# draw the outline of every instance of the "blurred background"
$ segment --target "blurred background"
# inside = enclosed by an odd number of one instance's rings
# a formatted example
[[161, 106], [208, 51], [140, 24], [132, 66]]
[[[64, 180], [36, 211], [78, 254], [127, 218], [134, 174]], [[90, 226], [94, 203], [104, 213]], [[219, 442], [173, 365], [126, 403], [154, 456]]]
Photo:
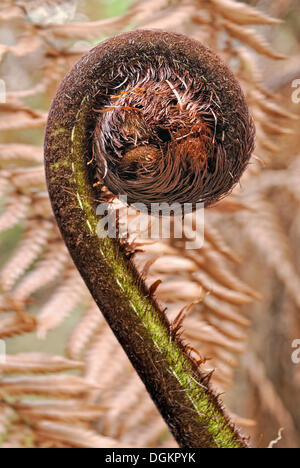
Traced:
[[300, 346], [300, 156], [299, 152], [300, 78], [300, 0], [257, 0], [240, 2], [232, 0], [35, 0], [22, 1], [3, 0], [0, 6], [0, 423], [0, 447], [177, 447], [145, 390], [93, 302], [70, 259], [54, 222], [45, 185], [42, 148], [47, 112], [59, 84], [67, 71], [87, 51], [102, 40], [120, 32], [137, 28], [156, 28], [189, 34], [216, 50], [236, 73], [247, 97], [257, 126], [257, 142], [252, 162], [240, 184], [228, 198], [206, 212], [205, 247], [191, 256], [176, 238], [147, 245], [135, 260], [140, 269], [153, 257], [161, 257], [150, 267], [147, 281], [163, 280], [156, 294], [172, 319], [185, 304], [194, 303], [184, 323], [184, 336], [202, 355], [211, 358], [205, 365], [208, 370], [215, 369], [213, 380], [216, 389], [220, 391], [230, 414], [256, 447], [266, 447], [281, 434], [275, 448], [300, 447], [300, 353], [295, 352]]

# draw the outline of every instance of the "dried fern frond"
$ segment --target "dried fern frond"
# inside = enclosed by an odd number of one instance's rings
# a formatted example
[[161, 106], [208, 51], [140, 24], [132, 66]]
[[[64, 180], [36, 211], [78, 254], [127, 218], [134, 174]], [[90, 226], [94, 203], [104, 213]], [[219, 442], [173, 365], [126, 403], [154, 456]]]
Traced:
[[280, 23], [280, 20], [273, 18], [254, 8], [250, 6], [230, 0], [211, 0], [211, 2], [215, 7], [218, 12], [225, 18], [235, 23], [242, 25], [264, 25]]
[[252, 206], [257, 208], [251, 217], [241, 218], [243, 222], [244, 232], [261, 252], [269, 263], [271, 267], [275, 269], [278, 276], [282, 281], [297, 305], [300, 307], [299, 293], [300, 283], [300, 278], [293, 260], [293, 254], [289, 244], [288, 238], [282, 227], [279, 216], [274, 205], [258, 195], [257, 193], [251, 196]]
[[0, 116], [0, 131], [14, 130], [25, 129], [30, 129], [43, 128], [45, 125], [47, 117], [47, 114], [43, 112], [40, 112], [39, 115], [34, 117], [30, 116], [25, 112], [19, 112], [17, 115], [13, 114], [8, 114], [3, 117]]
[[21, 144], [0, 144], [0, 167], [5, 166], [8, 164], [14, 164], [18, 166], [26, 164], [42, 164], [43, 154], [42, 148], [37, 146]]
[[6, 292], [10, 291], [17, 281], [38, 257], [44, 248], [49, 238], [51, 230], [52, 224], [47, 221], [37, 220], [36, 222], [32, 222], [26, 232], [16, 251], [0, 273], [0, 284], [3, 291]]
[[12, 313], [9, 316], [3, 319], [0, 319], [0, 339], [6, 339], [17, 335], [21, 335], [25, 333], [29, 333], [35, 331], [36, 327], [36, 321], [34, 317], [28, 314]]
[[271, 381], [267, 378], [266, 370], [262, 361], [255, 355], [249, 353], [244, 357], [246, 369], [250, 379], [254, 384], [259, 395], [260, 403], [265, 413], [275, 417], [278, 423], [278, 426], [284, 428], [288, 435], [289, 440], [288, 442], [290, 446], [297, 446], [297, 431], [292, 416], [284, 405], [279, 395]]
[[26, 395], [32, 395], [50, 397], [58, 397], [71, 398], [83, 396], [88, 390], [99, 388], [100, 386], [94, 383], [87, 382], [84, 378], [73, 375], [46, 375], [48, 376], [24, 377], [11, 378], [6, 377], [1, 379], [0, 384], [0, 393], [5, 399], [5, 395], [15, 396]]
[[53, 400], [37, 402], [22, 400], [22, 403], [15, 403], [14, 408], [22, 418], [30, 419], [30, 421], [37, 421], [46, 420], [65, 423], [72, 423], [76, 424], [81, 422], [86, 423], [92, 422], [101, 417], [106, 409], [98, 405], [87, 405], [84, 401], [72, 400], [68, 401], [62, 400]]
[[40, 311], [37, 318], [38, 327], [37, 332], [38, 337], [44, 338], [49, 330], [51, 330], [55, 328], [68, 316], [78, 303], [79, 303], [90, 296], [82, 280], [75, 269], [70, 269], [66, 274], [66, 276], [62, 283], [54, 294]]
[[118, 441], [98, 434], [94, 431], [85, 427], [80, 427], [80, 425], [74, 426], [74, 424], [70, 424], [55, 422], [44, 420], [45, 421], [40, 421], [35, 424], [35, 429], [37, 437], [42, 441], [56, 441], [66, 443], [68, 447], [81, 448], [131, 448], [127, 444], [123, 444]]
[[49, 243], [45, 252], [42, 256], [36, 263], [33, 270], [27, 273], [23, 279], [16, 286], [13, 291], [14, 300], [18, 303], [26, 302], [26, 300], [39, 290], [55, 281], [66, 267], [66, 265], [70, 262], [66, 248], [61, 241], [54, 240]]
[[72, 361], [60, 356], [52, 356], [42, 353], [22, 353], [24, 354], [8, 355], [4, 363], [0, 363], [0, 374], [9, 374], [44, 373], [59, 372], [77, 369], [82, 369], [84, 363], [77, 361]]
[[14, 227], [24, 220], [27, 216], [29, 211], [30, 199], [28, 196], [16, 194], [11, 195], [7, 201], [6, 205], [4, 210], [0, 216], [0, 232], [10, 229]]
[[251, 29], [248, 28], [246, 29], [227, 20], [223, 20], [224, 27], [230, 36], [238, 40], [247, 45], [253, 49], [258, 53], [269, 57], [273, 59], [284, 59], [284, 56], [273, 51], [272, 49], [263, 36], [261, 36]]

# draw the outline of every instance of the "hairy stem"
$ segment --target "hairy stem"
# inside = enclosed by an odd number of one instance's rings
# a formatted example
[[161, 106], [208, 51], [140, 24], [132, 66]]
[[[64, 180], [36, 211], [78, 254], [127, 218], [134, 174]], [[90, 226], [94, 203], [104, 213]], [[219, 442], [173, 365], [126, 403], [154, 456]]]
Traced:
[[89, 98], [88, 84], [75, 82], [74, 71], [66, 78], [53, 103], [48, 122], [45, 145], [45, 157], [48, 186], [53, 208], [57, 221], [75, 264], [87, 285], [93, 297], [137, 372], [180, 446], [186, 448], [247, 448], [247, 443], [230, 421], [225, 413], [221, 403], [210, 387], [208, 376], [204, 374], [190, 357], [186, 348], [173, 331], [172, 326], [145, 285], [140, 275], [117, 239], [103, 238], [97, 234], [97, 225], [100, 217], [96, 216], [97, 196], [91, 184], [91, 178], [87, 164], [87, 136], [90, 131], [91, 100]]

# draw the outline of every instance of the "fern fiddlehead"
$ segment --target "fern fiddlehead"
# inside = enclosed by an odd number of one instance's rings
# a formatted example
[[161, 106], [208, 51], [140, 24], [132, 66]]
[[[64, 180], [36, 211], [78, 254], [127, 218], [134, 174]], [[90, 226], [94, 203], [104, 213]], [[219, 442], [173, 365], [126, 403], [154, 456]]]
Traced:
[[181, 35], [156, 31], [137, 31], [119, 35], [100, 44], [78, 62], [61, 84], [50, 110], [45, 142], [45, 159], [48, 188], [55, 216], [74, 262], [109, 324], [128, 356], [173, 434], [181, 447], [230, 448], [245, 448], [248, 444], [228, 419], [220, 402], [210, 387], [209, 379], [191, 358], [186, 348], [178, 336], [178, 324], [171, 325], [131, 261], [129, 252], [119, 240], [97, 235], [98, 218], [96, 212], [97, 203], [106, 201], [109, 195], [127, 194], [129, 203], [142, 202], [149, 208], [155, 202], [203, 203], [210, 205], [226, 195], [238, 181], [247, 165], [253, 149], [254, 129], [243, 94], [236, 80], [228, 69], [213, 53], [198, 42]]

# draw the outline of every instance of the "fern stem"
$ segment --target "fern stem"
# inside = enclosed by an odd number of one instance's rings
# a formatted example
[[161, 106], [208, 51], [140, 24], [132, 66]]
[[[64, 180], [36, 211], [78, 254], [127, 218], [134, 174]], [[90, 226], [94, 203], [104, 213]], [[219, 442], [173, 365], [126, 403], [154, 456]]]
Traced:
[[45, 159], [48, 188], [55, 216], [63, 236], [75, 264], [87, 285], [93, 297], [146, 387], [153, 400], [180, 446], [186, 448], [246, 448], [247, 444], [227, 416], [220, 401], [211, 388], [208, 376], [204, 374], [190, 357], [183, 343], [172, 331], [171, 325], [142, 280], [140, 275], [116, 239], [104, 238], [97, 236], [97, 227], [99, 219], [96, 214], [97, 201], [87, 164], [88, 137], [91, 124], [90, 116], [92, 103], [89, 93], [91, 83], [78, 81], [78, 73], [88, 73], [89, 58], [79, 65], [66, 77], [52, 105], [47, 127], [45, 145]]

